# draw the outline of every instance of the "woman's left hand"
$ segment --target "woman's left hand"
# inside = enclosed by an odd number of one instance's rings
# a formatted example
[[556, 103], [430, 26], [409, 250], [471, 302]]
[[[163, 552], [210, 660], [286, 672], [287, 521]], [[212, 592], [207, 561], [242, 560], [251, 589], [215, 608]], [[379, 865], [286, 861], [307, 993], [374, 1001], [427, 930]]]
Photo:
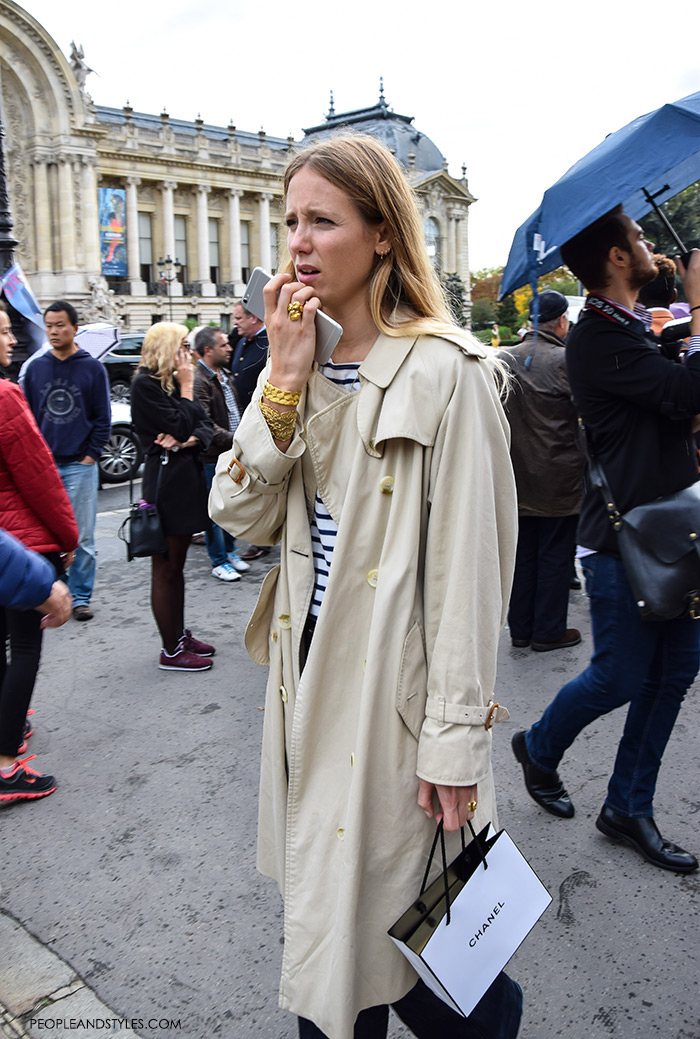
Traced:
[[179, 450], [183, 445], [172, 436], [173, 435], [161, 433], [155, 438], [154, 443], [160, 446], [165, 450], [169, 451], [174, 450]]
[[[473, 819], [475, 813], [467, 807], [472, 802], [478, 802], [477, 785], [467, 786], [445, 786], [430, 783], [420, 778], [420, 786], [418, 798], [418, 804], [430, 819], [435, 814], [436, 820], [444, 819], [444, 829], [450, 832], [455, 831], [466, 825], [467, 820]], [[437, 793], [439, 804], [438, 813], [434, 814], [433, 803], [435, 793]]]

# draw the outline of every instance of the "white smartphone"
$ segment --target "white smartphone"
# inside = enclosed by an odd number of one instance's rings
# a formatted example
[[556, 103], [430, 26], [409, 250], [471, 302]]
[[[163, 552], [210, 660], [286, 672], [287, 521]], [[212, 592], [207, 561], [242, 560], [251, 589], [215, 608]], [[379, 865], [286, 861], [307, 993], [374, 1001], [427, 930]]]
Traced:
[[[316, 314], [316, 339], [315, 360], [320, 364], [325, 364], [330, 358], [343, 332], [342, 326], [319, 310]], [[259, 319], [264, 321], [265, 313], [263, 294], [263, 289], [271, 277], [263, 268], [256, 267], [252, 273], [243, 295], [241, 302], [243, 307]]]

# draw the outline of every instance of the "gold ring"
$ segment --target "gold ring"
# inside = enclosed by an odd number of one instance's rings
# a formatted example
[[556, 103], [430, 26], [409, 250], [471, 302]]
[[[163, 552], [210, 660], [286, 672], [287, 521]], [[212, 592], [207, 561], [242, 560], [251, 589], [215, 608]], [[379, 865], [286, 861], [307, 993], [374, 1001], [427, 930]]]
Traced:
[[291, 321], [295, 322], [301, 319], [304, 307], [304, 303], [299, 301], [293, 301], [288, 304], [288, 313]]
[[477, 808], [477, 801], [473, 800], [469, 802], [468, 803], [467, 807], [469, 812], [475, 812]]

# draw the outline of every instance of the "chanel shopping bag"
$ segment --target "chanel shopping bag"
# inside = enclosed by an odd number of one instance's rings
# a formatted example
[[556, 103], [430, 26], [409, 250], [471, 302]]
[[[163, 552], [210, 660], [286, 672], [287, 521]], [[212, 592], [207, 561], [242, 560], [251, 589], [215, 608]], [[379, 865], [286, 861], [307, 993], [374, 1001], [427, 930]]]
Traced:
[[[551, 897], [505, 831], [494, 832], [490, 824], [477, 836], [471, 827], [473, 839], [462, 851], [448, 868], [445, 860], [444, 839], [441, 821], [434, 841], [420, 896], [395, 923], [388, 933], [428, 987], [459, 1014], [468, 1016], [551, 902]], [[427, 878], [438, 838], [442, 847], [443, 873], [427, 887]]]

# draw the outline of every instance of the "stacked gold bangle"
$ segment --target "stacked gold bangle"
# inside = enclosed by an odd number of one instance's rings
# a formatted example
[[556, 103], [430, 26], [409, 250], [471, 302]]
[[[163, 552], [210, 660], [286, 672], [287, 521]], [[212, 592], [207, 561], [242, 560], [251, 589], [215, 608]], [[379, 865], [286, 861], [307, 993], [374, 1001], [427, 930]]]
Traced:
[[296, 407], [300, 401], [301, 393], [299, 392], [281, 390], [266, 381], [263, 392], [264, 397], [275, 403]]
[[297, 413], [296, 409], [284, 412], [279, 412], [262, 400], [260, 402], [260, 409], [263, 416], [273, 437], [278, 440], [283, 441], [291, 439], [293, 435], [296, 423]]

